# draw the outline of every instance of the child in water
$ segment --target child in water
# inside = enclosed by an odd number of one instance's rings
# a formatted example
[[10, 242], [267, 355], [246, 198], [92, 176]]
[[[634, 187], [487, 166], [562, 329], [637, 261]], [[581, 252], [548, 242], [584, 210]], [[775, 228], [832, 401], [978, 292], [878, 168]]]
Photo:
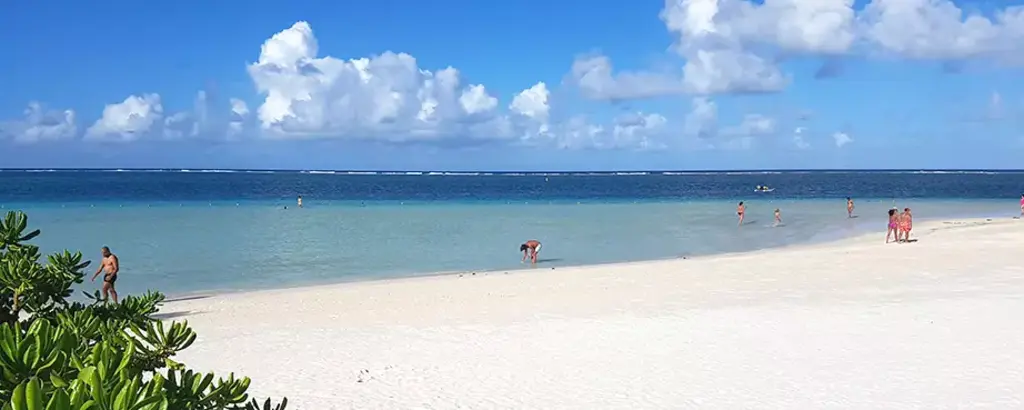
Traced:
[[774, 215], [775, 221], [773, 225], [775, 227], [779, 226], [782, 222], [780, 209], [776, 208], [774, 211]]

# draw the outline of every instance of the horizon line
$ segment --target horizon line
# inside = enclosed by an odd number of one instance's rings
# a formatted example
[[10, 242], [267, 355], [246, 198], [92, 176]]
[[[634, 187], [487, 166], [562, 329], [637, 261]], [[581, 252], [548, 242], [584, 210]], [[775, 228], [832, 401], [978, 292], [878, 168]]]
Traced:
[[492, 173], [497, 174], [520, 173], [534, 174], [553, 173], [591, 174], [656, 173], [717, 173], [740, 172], [904, 172], [1002, 172], [1007, 173], [1024, 172], [1024, 169], [1000, 168], [873, 168], [805, 168], [725, 169], [633, 169], [611, 170], [454, 170], [432, 169], [332, 169], [254, 168], [208, 168], [198, 167], [194, 168], [174, 167], [124, 167], [102, 168], [86, 167], [82, 168], [68, 167], [12, 168], [0, 167], [0, 172], [9, 171], [47, 171], [51, 172], [72, 171], [130, 171], [222, 171], [267, 172], [322, 173]]

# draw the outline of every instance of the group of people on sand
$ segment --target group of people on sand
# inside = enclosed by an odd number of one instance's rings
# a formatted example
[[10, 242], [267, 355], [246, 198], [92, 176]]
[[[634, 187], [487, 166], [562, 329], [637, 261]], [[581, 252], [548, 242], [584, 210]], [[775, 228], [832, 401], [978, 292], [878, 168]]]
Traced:
[[890, 238], [894, 236], [896, 243], [903, 243], [910, 242], [910, 235], [913, 225], [913, 218], [910, 207], [904, 209], [901, 214], [895, 206], [888, 211], [888, 221], [886, 239], [886, 243], [890, 243]]

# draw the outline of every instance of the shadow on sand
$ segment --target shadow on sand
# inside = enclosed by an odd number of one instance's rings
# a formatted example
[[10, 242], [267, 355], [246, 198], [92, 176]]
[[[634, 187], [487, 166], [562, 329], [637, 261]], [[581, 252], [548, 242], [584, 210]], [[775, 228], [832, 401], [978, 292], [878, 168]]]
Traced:
[[198, 300], [205, 299], [211, 297], [211, 295], [193, 295], [189, 296], [184, 296], [165, 299], [164, 302], [177, 302], [194, 300]]
[[151, 316], [155, 319], [160, 320], [166, 320], [185, 317], [194, 316], [202, 313], [203, 312], [185, 311], [181, 311], [179, 312], [158, 313]]

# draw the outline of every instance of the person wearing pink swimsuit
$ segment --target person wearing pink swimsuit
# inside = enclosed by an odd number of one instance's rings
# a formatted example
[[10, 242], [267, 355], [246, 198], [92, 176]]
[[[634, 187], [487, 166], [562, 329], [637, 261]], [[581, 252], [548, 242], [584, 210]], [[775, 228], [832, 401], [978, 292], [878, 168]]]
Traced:
[[910, 242], [910, 233], [912, 229], [912, 216], [910, 208], [905, 208], [902, 214], [899, 219], [899, 230], [903, 237], [902, 242]]
[[886, 242], [884, 243], [890, 243], [890, 236], [893, 236], [894, 233], [896, 241], [900, 240], [899, 239], [898, 226], [898, 218], [897, 209], [893, 208], [888, 211], [888, 218], [889, 218], [887, 227]]

